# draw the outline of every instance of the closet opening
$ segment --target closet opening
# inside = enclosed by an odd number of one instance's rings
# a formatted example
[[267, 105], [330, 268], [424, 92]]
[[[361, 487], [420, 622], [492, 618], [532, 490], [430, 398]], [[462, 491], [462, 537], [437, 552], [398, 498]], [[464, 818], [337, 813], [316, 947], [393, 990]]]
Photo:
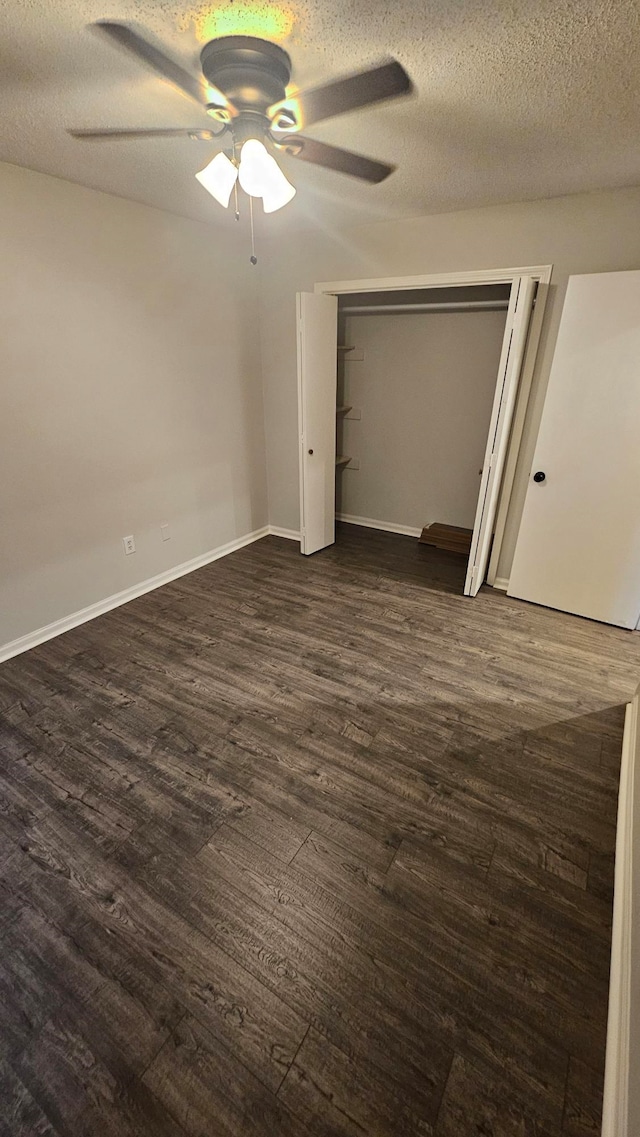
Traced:
[[440, 535], [469, 553], [509, 300], [508, 284], [462, 289], [409, 290], [405, 293], [364, 293], [338, 298], [338, 325], [336, 444], [336, 520], [418, 537], [433, 525], [445, 526]]
[[464, 593], [474, 596], [488, 575], [494, 583], [504, 516], [513, 481], [514, 461], [508, 442], [520, 433], [542, 313], [540, 309], [551, 270], [514, 270], [482, 280], [415, 278], [416, 286], [380, 281], [316, 286], [315, 294], [298, 294], [298, 353], [301, 515], [301, 551], [309, 555], [335, 540], [335, 520], [417, 537], [434, 524], [466, 543], [468, 562]]

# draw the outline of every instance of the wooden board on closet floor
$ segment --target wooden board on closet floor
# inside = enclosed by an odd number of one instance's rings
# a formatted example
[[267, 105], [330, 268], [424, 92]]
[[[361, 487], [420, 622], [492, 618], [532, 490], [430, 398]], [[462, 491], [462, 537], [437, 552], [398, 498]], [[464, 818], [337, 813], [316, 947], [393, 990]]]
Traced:
[[420, 543], [432, 545], [440, 549], [463, 554], [468, 557], [470, 551], [472, 535], [472, 530], [442, 523], [434, 523], [423, 528], [419, 541]]

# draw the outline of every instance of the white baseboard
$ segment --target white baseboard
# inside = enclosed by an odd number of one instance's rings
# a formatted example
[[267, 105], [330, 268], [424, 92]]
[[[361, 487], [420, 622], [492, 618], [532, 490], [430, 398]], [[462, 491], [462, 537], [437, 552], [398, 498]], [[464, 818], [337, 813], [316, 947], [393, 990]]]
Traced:
[[496, 577], [492, 585], [493, 588], [506, 592], [508, 588], [509, 582], [507, 578], [500, 577]]
[[422, 529], [401, 525], [395, 523], [376, 520], [374, 519], [339, 513], [336, 516], [337, 520], [347, 523], [392, 533], [417, 537], [421, 535]]
[[287, 539], [298, 541], [300, 540], [300, 532], [291, 529], [283, 528], [277, 526], [269, 525], [269, 533], [275, 536]]
[[14, 640], [0, 646], [0, 662], [5, 661], [65, 632], [79, 625], [89, 621], [144, 594], [202, 567], [268, 535], [271, 531], [267, 525], [261, 528], [189, 560], [108, 597]]
[[640, 820], [640, 807], [635, 798], [640, 789], [635, 780], [635, 766], [640, 757], [640, 690], [626, 710], [618, 805], [611, 960], [603, 1110], [602, 1137], [632, 1137], [629, 1122], [629, 1096], [637, 1083], [638, 1039], [632, 1037], [631, 1028], [632, 1018], [637, 1021], [638, 1009], [632, 1006], [632, 997], [637, 999], [639, 988], [636, 972], [640, 967], [640, 960], [634, 958], [640, 936], [638, 902], [638, 882], [635, 878], [640, 860], [640, 834], [635, 831]]

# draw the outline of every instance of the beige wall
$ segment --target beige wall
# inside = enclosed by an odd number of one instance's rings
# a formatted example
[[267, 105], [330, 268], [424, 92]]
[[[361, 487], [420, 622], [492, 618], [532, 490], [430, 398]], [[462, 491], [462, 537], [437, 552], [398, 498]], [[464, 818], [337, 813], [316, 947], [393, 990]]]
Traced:
[[344, 402], [361, 410], [361, 420], [346, 419], [338, 428], [342, 433], [340, 452], [360, 458], [360, 469], [344, 469], [338, 473], [338, 508], [342, 513], [419, 529], [435, 521], [472, 528], [489, 425], [506, 317], [506, 311], [469, 311], [463, 312], [346, 317], [344, 341], [364, 350], [364, 361], [344, 362]]
[[512, 518], [505, 537], [500, 575], [508, 575], [520, 515], [568, 274], [640, 268], [640, 189], [627, 189], [487, 208], [363, 226], [345, 233], [313, 232], [287, 241], [284, 215], [275, 219], [272, 246], [263, 255], [262, 319], [263, 363], [271, 523], [285, 527], [298, 528], [296, 352], [294, 292], [312, 289], [318, 281], [443, 272], [554, 263], [553, 278], [540, 348], [522, 459], [514, 488]]
[[[264, 455], [264, 426], [258, 343], [250, 331], [256, 323], [255, 283], [245, 257], [239, 255], [236, 232], [225, 243], [216, 230], [156, 210], [15, 167], [0, 165], [0, 481], [2, 498], [0, 645], [264, 525], [267, 519]], [[134, 533], [138, 552], [125, 558], [120, 538]], [[171, 540], [162, 543], [159, 525], [170, 524]]]
[[[522, 459], [500, 575], [508, 570], [568, 274], [640, 267], [640, 189], [585, 195], [365, 226], [347, 233], [288, 234], [286, 210], [261, 232], [260, 341], [257, 335], [256, 278], [238, 244], [238, 236], [16, 167], [0, 165], [0, 482], [2, 489], [0, 596], [0, 645], [266, 524], [265, 433], [266, 425], [270, 523], [287, 528], [298, 528], [295, 292], [323, 280], [452, 271], [553, 262], [554, 272]], [[120, 538], [133, 532], [139, 551], [125, 558]], [[158, 526], [168, 521], [172, 540], [162, 543]]]

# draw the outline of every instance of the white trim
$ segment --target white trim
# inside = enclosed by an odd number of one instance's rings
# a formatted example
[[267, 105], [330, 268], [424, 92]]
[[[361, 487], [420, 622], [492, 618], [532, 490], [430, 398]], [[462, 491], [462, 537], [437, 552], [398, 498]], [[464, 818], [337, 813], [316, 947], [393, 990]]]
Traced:
[[317, 292], [336, 294], [400, 290], [485, 284], [512, 283], [514, 278], [520, 276], [531, 276], [542, 283], [549, 283], [553, 265], [539, 265], [524, 267], [477, 270], [464, 272], [365, 279], [316, 283], [313, 289]]
[[638, 917], [634, 910], [634, 860], [638, 859], [638, 834], [634, 832], [635, 794], [635, 764], [640, 751], [639, 708], [640, 695], [638, 691], [626, 710], [620, 781], [616, 842], [614, 898], [609, 999], [603, 1108], [602, 1137], [629, 1137], [629, 1086], [634, 1073], [630, 1059], [631, 1035], [631, 1003], [633, 956], [634, 922]]
[[300, 531], [271, 525], [269, 527], [269, 534], [282, 538], [299, 541], [301, 537]]
[[405, 535], [413, 537], [418, 537], [422, 534], [422, 529], [358, 516], [336, 513], [336, 519], [342, 522], [383, 531], [391, 533]]
[[500, 577], [495, 577], [493, 581], [492, 586], [494, 589], [506, 592], [508, 588], [509, 582], [508, 578]]
[[268, 535], [271, 530], [267, 525], [261, 528], [189, 560], [62, 618], [23, 636], [0, 646], [0, 663], [13, 657], [41, 644], [132, 600], [248, 545]]
[[302, 321], [302, 304], [301, 293], [296, 293], [296, 344], [297, 378], [298, 420], [298, 463], [299, 497], [300, 545], [301, 552], [305, 554], [305, 504], [306, 500], [305, 489], [304, 436], [303, 378], [302, 369], [303, 342]]

